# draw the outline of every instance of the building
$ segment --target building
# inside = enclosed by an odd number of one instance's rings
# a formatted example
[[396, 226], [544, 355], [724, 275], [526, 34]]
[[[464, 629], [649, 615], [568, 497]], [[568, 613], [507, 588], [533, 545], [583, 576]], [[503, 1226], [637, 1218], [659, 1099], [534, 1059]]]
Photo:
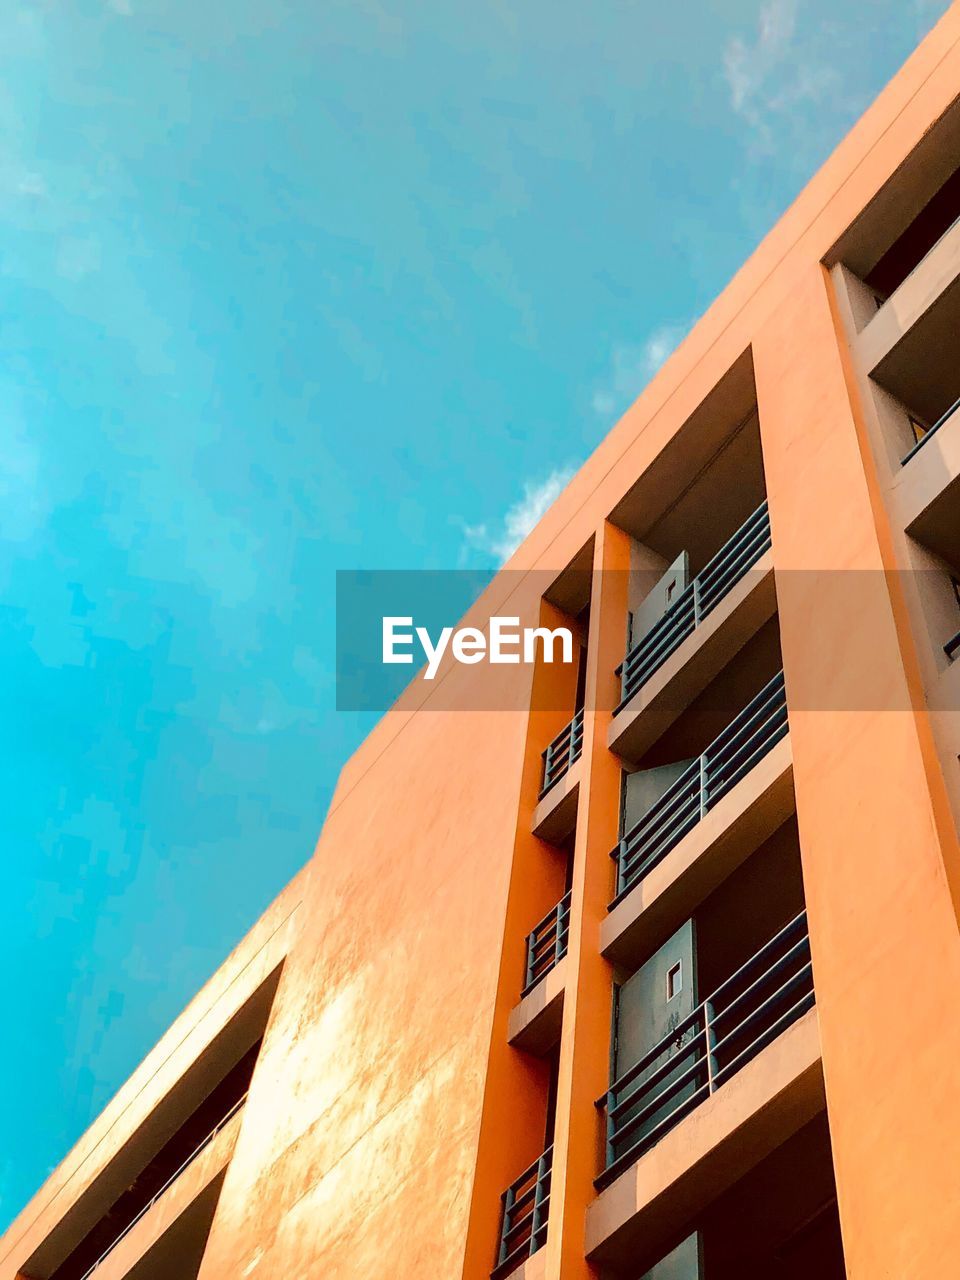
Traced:
[[419, 1280], [754, 1279], [945, 1280], [960, 1254], [960, 844], [960, 7], [953, 7], [825, 165], [491, 585], [482, 607], [576, 629], [582, 664], [506, 668], [513, 707], [480, 713], [455, 707], [473, 672], [456, 669], [387, 716], [344, 769], [314, 857], [204, 988], [0, 1240], [0, 1280], [291, 1280]]

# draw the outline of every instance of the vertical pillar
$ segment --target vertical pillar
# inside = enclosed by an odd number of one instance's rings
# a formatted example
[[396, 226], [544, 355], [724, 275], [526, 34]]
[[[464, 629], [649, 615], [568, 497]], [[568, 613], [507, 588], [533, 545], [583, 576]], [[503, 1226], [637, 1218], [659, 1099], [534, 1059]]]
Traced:
[[755, 336], [754, 358], [774, 549], [802, 855], [829, 1116], [849, 1280], [876, 1280], [880, 1275], [939, 1280], [960, 1249], [960, 1200], [955, 1193], [960, 1124], [956, 1062], [960, 1059], [960, 941], [945, 868], [957, 858], [956, 834], [930, 762], [936, 759], [910, 656], [910, 637], [891, 570], [881, 502], [864, 451], [843, 342], [823, 269], [813, 266]]
[[631, 539], [611, 524], [605, 524], [596, 537], [587, 673], [583, 755], [571, 900], [570, 931], [558, 1083], [553, 1178], [547, 1244], [546, 1274], [552, 1280], [573, 1280], [596, 1275], [584, 1256], [585, 1208], [594, 1195], [593, 1180], [599, 1171], [602, 1148], [601, 1119], [593, 1105], [608, 1084], [613, 972], [599, 952], [599, 933], [612, 893], [612, 864], [608, 854], [617, 841], [620, 782], [619, 763], [606, 746], [607, 732], [619, 692], [614, 670], [624, 655]]
[[[464, 1257], [463, 1280], [487, 1280], [495, 1261], [503, 1191], [543, 1153], [549, 1074], [548, 1061], [512, 1047], [508, 1042], [509, 1014], [519, 999], [523, 981], [527, 933], [564, 894], [565, 868], [561, 853], [532, 835], [532, 822], [541, 783], [541, 752], [573, 714], [577, 675], [576, 664], [547, 663], [538, 660], [532, 676], [524, 758], [498, 984], [485, 1077], [481, 1122]], [[552, 628], [569, 624], [569, 618], [540, 597], [542, 577], [534, 574], [528, 586], [529, 598], [515, 605], [524, 624]]]

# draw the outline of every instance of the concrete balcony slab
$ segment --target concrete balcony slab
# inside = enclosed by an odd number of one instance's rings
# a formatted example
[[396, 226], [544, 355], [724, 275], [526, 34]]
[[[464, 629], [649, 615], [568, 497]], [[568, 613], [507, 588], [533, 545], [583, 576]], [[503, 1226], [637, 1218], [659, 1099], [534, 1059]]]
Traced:
[[567, 960], [564, 956], [511, 1011], [508, 1023], [508, 1042], [516, 1047], [540, 1056], [547, 1054], [559, 1041], [561, 1028]]
[[910, 535], [960, 570], [960, 410], [958, 408], [902, 467], [896, 479], [893, 490], [898, 520]]
[[613, 1182], [588, 1208], [586, 1220], [586, 1253], [591, 1262], [630, 1274], [629, 1265], [641, 1252], [654, 1254], [713, 1200], [824, 1109], [825, 1104], [817, 1014], [815, 1007], [788, 1029]]
[[865, 371], [911, 409], [933, 423], [957, 396], [955, 339], [960, 313], [960, 222], [952, 227], [938, 242], [865, 327], [856, 339], [857, 357]]
[[771, 749], [743, 779], [616, 905], [601, 925], [600, 950], [610, 961], [632, 968], [656, 950], [713, 890], [753, 853], [795, 812], [792, 747], [789, 734]]
[[581, 761], [577, 759], [559, 781], [555, 783], [539, 802], [534, 813], [532, 824], [533, 834], [539, 838], [555, 844], [561, 843], [575, 830], [578, 803]]

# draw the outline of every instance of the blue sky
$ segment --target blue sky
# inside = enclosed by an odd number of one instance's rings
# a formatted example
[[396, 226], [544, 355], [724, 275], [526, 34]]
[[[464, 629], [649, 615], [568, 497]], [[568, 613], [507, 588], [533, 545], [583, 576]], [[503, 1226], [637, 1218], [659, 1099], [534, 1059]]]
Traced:
[[0, 1226], [16, 1212], [168, 1024], [311, 851], [340, 766], [369, 724], [333, 710], [333, 579], [336, 568], [480, 568], [497, 563], [609, 427], [933, 21], [946, 0], [688, 0], [684, 3], [402, 5], [374, 0], [10, 0], [0, 11], [0, 190], [3, 361], [0, 367], [0, 654], [3, 666], [3, 1019], [9, 1038], [0, 1081]]

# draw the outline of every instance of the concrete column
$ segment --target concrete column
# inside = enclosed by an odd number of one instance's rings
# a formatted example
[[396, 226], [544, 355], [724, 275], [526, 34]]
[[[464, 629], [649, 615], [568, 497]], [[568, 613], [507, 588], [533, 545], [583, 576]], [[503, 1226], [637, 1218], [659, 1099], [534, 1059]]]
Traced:
[[585, 1208], [595, 1194], [592, 1181], [601, 1168], [602, 1124], [594, 1103], [608, 1085], [612, 984], [612, 970], [599, 951], [600, 926], [613, 892], [612, 864], [608, 854], [617, 841], [620, 776], [619, 761], [607, 750], [606, 735], [620, 691], [613, 671], [624, 655], [631, 538], [615, 527], [605, 523], [596, 538], [586, 689], [585, 733], [572, 891], [571, 921], [558, 1088], [553, 1185], [547, 1243], [546, 1274], [552, 1280], [576, 1280], [597, 1275], [584, 1256]]
[[[543, 1153], [549, 1073], [549, 1061], [508, 1044], [509, 1013], [519, 1000], [523, 982], [527, 933], [564, 895], [565, 859], [561, 851], [536, 838], [530, 829], [541, 783], [541, 752], [573, 716], [578, 665], [539, 662], [533, 671], [516, 829], [489, 1052], [485, 1069], [482, 1113], [465, 1246], [463, 1280], [487, 1280], [495, 1260], [500, 1221], [501, 1193]], [[554, 628], [570, 624], [569, 618], [539, 596], [546, 580], [535, 574], [525, 588], [525, 607], [512, 603], [523, 615], [523, 624]], [[499, 802], [491, 792], [491, 803]]]
[[755, 335], [754, 357], [778, 590], [800, 830], [827, 1098], [849, 1280], [941, 1280], [960, 1247], [960, 1198], [955, 1195], [960, 1134], [956, 1063], [960, 1060], [960, 940], [946, 872], [957, 865], [957, 840], [922, 699], [907, 615], [890, 561], [891, 545], [825, 272], [813, 265]]

